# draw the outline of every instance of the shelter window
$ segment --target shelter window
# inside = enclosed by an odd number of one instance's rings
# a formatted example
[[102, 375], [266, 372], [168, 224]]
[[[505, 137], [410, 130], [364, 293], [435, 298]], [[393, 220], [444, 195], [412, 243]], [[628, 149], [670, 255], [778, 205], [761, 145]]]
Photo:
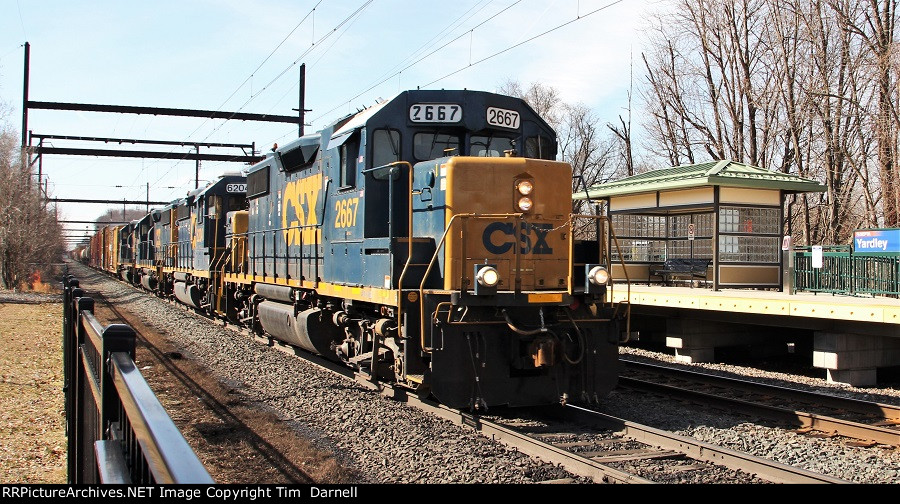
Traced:
[[413, 136], [414, 150], [414, 156], [417, 161], [425, 161], [447, 156], [456, 155], [460, 155], [461, 144], [459, 136], [443, 133], [432, 132], [430, 133], [418, 133]]
[[669, 240], [667, 244], [666, 257], [679, 258], [686, 258], [709, 259], [713, 258], [712, 244], [713, 242], [711, 238], [696, 238], [693, 240], [683, 239], [673, 240]]
[[781, 229], [780, 220], [780, 213], [778, 208], [729, 207], [720, 207], [720, 232], [724, 233], [771, 234], [779, 234]]
[[[712, 259], [713, 255], [714, 213], [679, 214], [668, 216], [668, 237], [666, 253], [666, 257], [679, 258], [699, 258]], [[693, 223], [694, 231], [692, 240], [690, 234], [690, 227]]]
[[513, 139], [509, 138], [480, 135], [478, 136], [473, 135], [470, 138], [469, 154], [473, 156], [490, 157], [503, 157], [506, 150], [514, 150]]
[[392, 129], [377, 129], [373, 131], [372, 152], [372, 167], [384, 166], [400, 160], [400, 131]]
[[694, 225], [694, 237], [713, 237], [714, 224], [713, 213], [702, 213], [700, 214], [689, 214], [673, 215], [669, 217], [669, 236], [675, 238], [687, 238], [689, 234], [690, 223]]
[[[664, 260], [666, 251], [666, 215], [615, 214], [612, 217], [612, 225], [619, 240], [619, 247], [612, 247], [613, 259], [634, 262], [651, 262]], [[621, 248], [621, 257], [619, 254]]]
[[619, 247], [613, 246], [612, 253], [613, 260], [620, 260], [619, 251], [621, 248], [621, 260], [632, 262], [657, 262], [665, 260], [666, 244], [665, 240], [629, 239], [619, 239]]
[[751, 236], [742, 236], [720, 235], [719, 240], [719, 262], [772, 263], [779, 263], [780, 241], [778, 237]]
[[719, 262], [778, 263], [780, 259], [781, 208], [773, 207], [744, 207], [724, 206], [719, 208]]
[[[612, 224], [622, 250], [621, 256], [622, 260], [632, 262], [662, 262], [669, 258], [713, 258], [714, 212], [664, 215], [628, 214], [612, 214]], [[614, 245], [612, 251], [613, 258], [618, 260], [619, 253]], [[692, 224], [694, 229], [693, 237], [689, 236]]]
[[619, 214], [612, 215], [612, 223], [617, 236], [650, 237], [666, 237], [666, 217], [659, 215]]

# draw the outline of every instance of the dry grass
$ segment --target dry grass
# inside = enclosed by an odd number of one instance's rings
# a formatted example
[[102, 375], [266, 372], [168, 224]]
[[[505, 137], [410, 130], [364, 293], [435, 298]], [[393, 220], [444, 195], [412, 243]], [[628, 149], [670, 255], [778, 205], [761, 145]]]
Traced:
[[0, 304], [0, 483], [66, 483], [66, 442], [64, 422], [63, 378], [61, 341], [62, 309], [61, 304], [52, 303], [38, 304]]

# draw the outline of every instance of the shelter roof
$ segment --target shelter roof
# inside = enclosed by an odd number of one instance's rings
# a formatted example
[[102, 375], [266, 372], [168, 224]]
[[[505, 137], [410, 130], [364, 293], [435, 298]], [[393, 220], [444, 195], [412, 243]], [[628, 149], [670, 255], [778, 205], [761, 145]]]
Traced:
[[[750, 165], [729, 160], [721, 160], [654, 170], [615, 181], [590, 187], [587, 192], [591, 199], [601, 199], [614, 196], [660, 191], [665, 191], [712, 186], [721, 186], [762, 189], [778, 189], [787, 193], [818, 192], [825, 192], [825, 186], [819, 182], [787, 173], [777, 172]], [[573, 194], [573, 199], [586, 199], [584, 191]]]

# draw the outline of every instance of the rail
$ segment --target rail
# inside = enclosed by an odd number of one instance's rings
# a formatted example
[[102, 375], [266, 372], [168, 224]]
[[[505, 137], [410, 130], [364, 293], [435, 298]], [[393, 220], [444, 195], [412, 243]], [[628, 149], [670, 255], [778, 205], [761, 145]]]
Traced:
[[793, 283], [795, 291], [800, 291], [865, 296], [883, 296], [900, 297], [900, 257], [864, 255], [854, 254], [850, 245], [823, 246], [821, 267], [814, 267], [812, 247], [795, 248], [792, 252], [793, 256]]
[[214, 482], [160, 403], [134, 363], [135, 331], [125, 324], [111, 324], [105, 327], [93, 316], [94, 302], [79, 286], [79, 281], [70, 275], [64, 275], [63, 349], [66, 432], [68, 439], [68, 481], [72, 484], [210, 484]]

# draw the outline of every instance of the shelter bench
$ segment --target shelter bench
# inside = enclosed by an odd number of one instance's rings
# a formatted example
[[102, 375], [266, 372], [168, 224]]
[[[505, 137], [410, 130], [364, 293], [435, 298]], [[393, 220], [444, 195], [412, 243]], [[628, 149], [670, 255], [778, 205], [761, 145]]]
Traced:
[[707, 259], [681, 258], [672, 258], [666, 259], [661, 267], [650, 267], [650, 275], [660, 277], [663, 283], [667, 283], [676, 278], [689, 278], [687, 279], [701, 278], [708, 281], [708, 270], [711, 260]]

